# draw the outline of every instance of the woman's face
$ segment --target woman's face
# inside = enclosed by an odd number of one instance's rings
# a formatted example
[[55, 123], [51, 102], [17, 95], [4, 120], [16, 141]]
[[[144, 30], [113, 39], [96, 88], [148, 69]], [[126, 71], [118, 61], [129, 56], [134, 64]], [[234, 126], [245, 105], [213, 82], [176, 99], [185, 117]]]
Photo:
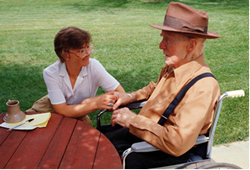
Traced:
[[85, 44], [81, 47], [83, 48], [77, 49], [71, 49], [65, 52], [69, 54], [67, 56], [66, 54], [65, 61], [71, 61], [77, 63], [75, 64], [80, 64], [82, 66], [87, 66], [89, 63], [89, 59], [91, 54], [93, 50], [93, 45], [89, 44]]

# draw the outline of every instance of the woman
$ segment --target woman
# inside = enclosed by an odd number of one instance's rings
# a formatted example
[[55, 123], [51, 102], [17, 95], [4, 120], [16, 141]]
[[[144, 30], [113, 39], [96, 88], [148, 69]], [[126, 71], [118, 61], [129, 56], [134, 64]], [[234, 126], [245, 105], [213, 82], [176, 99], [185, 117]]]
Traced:
[[[117, 98], [114, 94], [114, 91], [125, 93], [123, 88], [115, 78], [111, 76], [99, 62], [95, 59], [91, 59], [90, 56], [94, 46], [91, 43], [91, 35], [87, 31], [74, 27], [68, 27], [60, 30], [55, 37], [54, 42], [54, 48], [56, 53], [60, 60], [44, 69], [43, 75], [47, 88], [49, 98], [53, 107], [56, 112], [65, 116], [78, 118], [79, 117], [84, 117], [96, 110], [111, 109]], [[99, 86], [103, 88], [107, 93], [95, 97], [97, 91]]]

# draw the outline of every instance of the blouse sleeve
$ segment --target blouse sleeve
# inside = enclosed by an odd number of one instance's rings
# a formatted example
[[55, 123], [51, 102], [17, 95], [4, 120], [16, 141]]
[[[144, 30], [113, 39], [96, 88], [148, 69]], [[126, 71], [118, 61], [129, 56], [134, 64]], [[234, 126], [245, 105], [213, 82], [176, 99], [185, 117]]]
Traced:
[[46, 69], [43, 72], [43, 77], [47, 87], [48, 93], [49, 98], [52, 104], [58, 104], [65, 103], [66, 101], [62, 91], [60, 88], [59, 83], [57, 76], [58, 75]]
[[113, 91], [118, 87], [120, 83], [111, 75], [108, 73], [101, 63], [97, 60], [93, 59], [93, 67], [92, 67], [94, 75], [93, 77], [96, 84], [101, 87], [107, 92], [109, 91]]

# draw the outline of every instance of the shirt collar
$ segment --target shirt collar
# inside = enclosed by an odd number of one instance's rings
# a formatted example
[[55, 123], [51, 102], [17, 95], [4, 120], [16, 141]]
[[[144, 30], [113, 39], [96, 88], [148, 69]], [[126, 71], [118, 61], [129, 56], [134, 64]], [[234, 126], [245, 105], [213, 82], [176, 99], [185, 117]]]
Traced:
[[83, 66], [79, 75], [79, 76], [83, 77], [87, 75], [87, 66]]
[[193, 78], [194, 73], [200, 69], [202, 67], [206, 65], [204, 61], [204, 57], [203, 54], [196, 58], [196, 59], [181, 66], [173, 70], [175, 77], [177, 86], [181, 84], [182, 85], [189, 79]]
[[60, 64], [60, 68], [59, 73], [60, 76], [65, 76], [67, 73], [66, 66], [65, 62], [64, 62]]

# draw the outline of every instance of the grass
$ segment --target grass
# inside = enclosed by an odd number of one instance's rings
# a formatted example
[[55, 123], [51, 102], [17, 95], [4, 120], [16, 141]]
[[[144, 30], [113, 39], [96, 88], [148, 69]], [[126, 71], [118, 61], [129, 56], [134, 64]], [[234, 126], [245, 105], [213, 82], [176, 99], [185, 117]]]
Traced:
[[[76, 26], [88, 30], [92, 35], [93, 41], [95, 45], [95, 50], [91, 57], [98, 59], [111, 74], [120, 82], [127, 92], [136, 90], [148, 84], [151, 80], [156, 81], [161, 68], [164, 64], [164, 58], [161, 51], [157, 48], [161, 39], [159, 35], [160, 31], [149, 27], [149, 24], [162, 24], [164, 16], [169, 0], [163, 0], [159, 2], [150, 2], [135, 0], [43, 0], [36, 1], [32, 0], [0, 0], [0, 104], [0, 113], [7, 111], [6, 103], [8, 99], [16, 99], [20, 101], [21, 110], [25, 110], [31, 107], [34, 101], [47, 94], [46, 87], [42, 75], [43, 69], [57, 60], [57, 58], [53, 50], [53, 40], [55, 35], [62, 27], [71, 26]], [[247, 0], [181, 0], [180, 2], [190, 5], [198, 9], [207, 11], [210, 17], [209, 24], [209, 30], [219, 33], [221, 38], [207, 41], [205, 51], [205, 59], [216, 77], [220, 85], [221, 92], [232, 90], [243, 89], [247, 95], [243, 98], [231, 99], [226, 99], [224, 103], [215, 136], [215, 144], [226, 143], [248, 139], [249, 133], [249, 62], [248, 58], [249, 54], [249, 19], [249, 5]], [[90, 116], [93, 121], [95, 126], [96, 111]], [[109, 123], [110, 112], [106, 117], [104, 123]], [[97, 94], [103, 93], [101, 88]]]

